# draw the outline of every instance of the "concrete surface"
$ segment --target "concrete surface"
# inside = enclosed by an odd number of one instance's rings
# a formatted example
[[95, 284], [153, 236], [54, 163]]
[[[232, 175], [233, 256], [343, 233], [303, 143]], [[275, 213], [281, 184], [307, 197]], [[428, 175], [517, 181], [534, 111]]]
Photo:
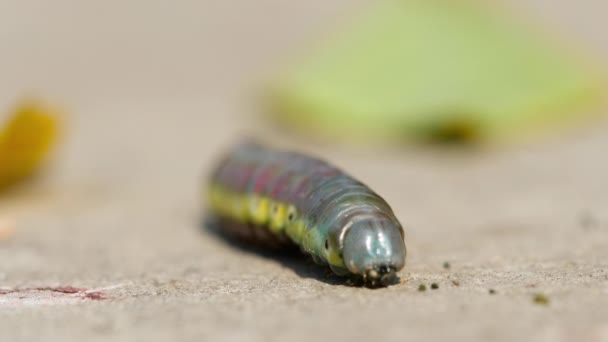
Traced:
[[[15, 234], [0, 241], [0, 341], [91, 341], [246, 340], [250, 341], [325, 340], [576, 341], [607, 341], [608, 335], [608, 123], [604, 123], [522, 145], [491, 151], [442, 152], [419, 149], [350, 149], [303, 143], [254, 120], [245, 89], [283, 54], [354, 5], [353, 1], [209, 1], [201, 2], [119, 1], [87, 2], [63, 0], [59, 1], [5, 1], [0, 4], [0, 98], [4, 108], [30, 88], [68, 104], [72, 114], [64, 143], [51, 170], [42, 178], [0, 197], [0, 222], [14, 222]], [[409, 258], [400, 285], [374, 290], [344, 286], [302, 257], [263, 255], [235, 247], [200, 229], [200, 200], [203, 176], [226, 146], [251, 131], [273, 136], [272, 141], [314, 152], [347, 169], [386, 197], [406, 227]], [[602, 4], [596, 2], [537, 1], [518, 3], [606, 57], [608, 50]], [[438, 283], [438, 290], [417, 291], [420, 284]], [[533, 302], [539, 292], [550, 299], [548, 306]]]

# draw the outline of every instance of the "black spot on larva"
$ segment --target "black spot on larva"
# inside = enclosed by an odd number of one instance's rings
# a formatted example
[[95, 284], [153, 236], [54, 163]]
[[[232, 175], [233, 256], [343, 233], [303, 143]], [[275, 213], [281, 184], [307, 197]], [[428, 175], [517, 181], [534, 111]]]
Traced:
[[293, 221], [294, 217], [294, 214], [293, 213], [289, 213], [288, 218], [289, 221]]

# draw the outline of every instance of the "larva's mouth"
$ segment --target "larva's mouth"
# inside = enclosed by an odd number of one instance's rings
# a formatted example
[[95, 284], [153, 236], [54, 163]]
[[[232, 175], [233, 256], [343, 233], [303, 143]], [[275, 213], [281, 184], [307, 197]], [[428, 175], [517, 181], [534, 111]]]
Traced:
[[387, 286], [395, 282], [396, 278], [396, 267], [389, 265], [381, 265], [367, 270], [363, 277], [363, 279], [366, 285], [372, 287]]

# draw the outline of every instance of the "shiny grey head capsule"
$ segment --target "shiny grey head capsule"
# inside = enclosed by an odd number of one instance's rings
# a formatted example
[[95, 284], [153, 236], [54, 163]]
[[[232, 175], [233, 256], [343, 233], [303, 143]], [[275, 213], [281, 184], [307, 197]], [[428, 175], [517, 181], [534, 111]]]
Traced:
[[373, 286], [378, 285], [387, 285], [395, 276], [396, 272], [400, 271], [405, 266], [406, 250], [403, 235], [403, 229], [397, 220], [382, 216], [372, 216], [355, 220], [345, 233], [343, 244], [343, 250], [344, 264], [351, 273], [361, 276], [365, 282]]

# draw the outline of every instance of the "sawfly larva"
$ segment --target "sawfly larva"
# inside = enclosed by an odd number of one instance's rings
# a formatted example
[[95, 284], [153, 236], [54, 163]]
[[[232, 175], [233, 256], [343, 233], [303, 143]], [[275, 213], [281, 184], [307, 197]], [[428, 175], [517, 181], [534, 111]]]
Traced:
[[388, 204], [378, 195], [368, 187], [337, 168], [319, 159], [294, 152], [274, 150], [255, 143], [244, 143], [235, 147], [221, 162], [212, 175], [208, 191], [208, 204], [222, 232], [249, 242], [275, 247], [281, 247], [295, 244], [312, 257], [316, 263], [329, 266], [335, 274], [359, 279], [371, 286], [386, 285], [395, 279], [395, 274], [405, 266], [406, 251], [402, 227]]

